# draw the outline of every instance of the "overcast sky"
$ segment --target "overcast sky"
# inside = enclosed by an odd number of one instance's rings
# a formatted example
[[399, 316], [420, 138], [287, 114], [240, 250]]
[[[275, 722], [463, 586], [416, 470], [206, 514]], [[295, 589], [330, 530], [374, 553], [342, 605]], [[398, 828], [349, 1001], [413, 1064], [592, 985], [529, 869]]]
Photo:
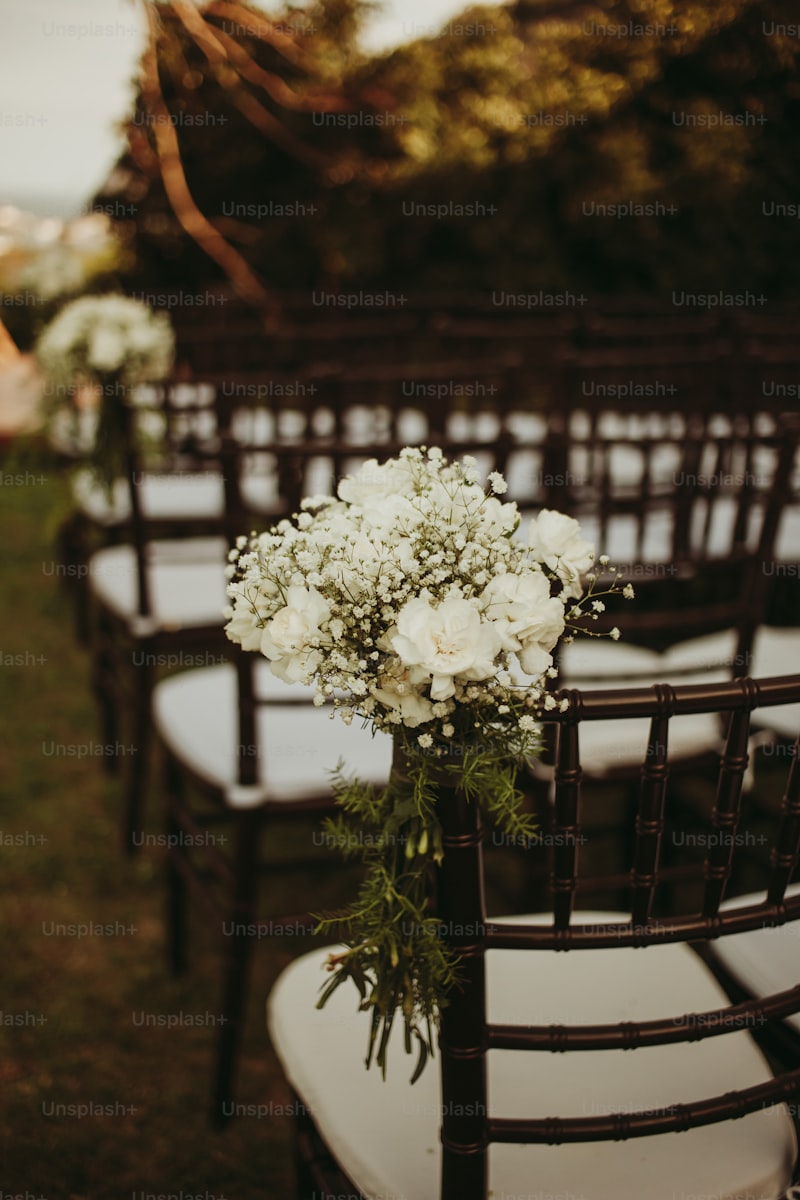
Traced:
[[[133, 93], [132, 82], [144, 42], [144, 17], [138, 0], [0, 0], [0, 204], [11, 204], [45, 215], [72, 216], [83, 210], [115, 161], [122, 141], [115, 127], [130, 110]], [[430, 35], [467, 7], [469, 0], [384, 0], [381, 14], [371, 20], [363, 41], [373, 51], [390, 47], [417, 36]], [[261, 7], [270, 12], [281, 6], [263, 0]]]

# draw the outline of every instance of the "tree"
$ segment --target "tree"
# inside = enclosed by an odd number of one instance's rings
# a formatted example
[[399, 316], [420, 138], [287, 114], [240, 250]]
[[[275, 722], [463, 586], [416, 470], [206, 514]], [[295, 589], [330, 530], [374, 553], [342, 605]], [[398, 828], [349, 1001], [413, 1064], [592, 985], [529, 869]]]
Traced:
[[[273, 20], [244, 5], [215, 0], [200, 10], [176, 0], [159, 6], [152, 47], [165, 109], [190, 195], [212, 229], [232, 248], [266, 290], [395, 285], [420, 288], [558, 288], [658, 293], [672, 289], [764, 289], [777, 298], [794, 294], [798, 269], [798, 221], [780, 215], [800, 199], [800, 157], [796, 154], [800, 93], [792, 0], [727, 0], [712, 7], [693, 0], [615, 0], [584, 4], [544, 2], [467, 9], [440, 37], [420, 38], [386, 56], [364, 60], [352, 41], [365, 5], [348, 0], [328, 0]], [[136, 256], [127, 280], [165, 283], [208, 278], [211, 264], [176, 216], [153, 123], [152, 90], [144, 86], [128, 129], [129, 150], [102, 194], [128, 200], [136, 211], [120, 223]]]

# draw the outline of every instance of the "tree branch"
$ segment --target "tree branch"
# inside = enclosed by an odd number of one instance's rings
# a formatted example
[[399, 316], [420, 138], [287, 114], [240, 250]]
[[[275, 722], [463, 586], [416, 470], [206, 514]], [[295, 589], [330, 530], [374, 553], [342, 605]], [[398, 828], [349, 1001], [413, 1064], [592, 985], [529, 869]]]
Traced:
[[177, 134], [160, 86], [157, 51], [158, 37], [157, 17], [152, 5], [144, 0], [149, 30], [149, 40], [143, 57], [142, 76], [142, 95], [153, 118], [153, 134], [164, 188], [174, 213], [182, 228], [224, 272], [237, 292], [246, 302], [268, 309], [273, 316], [277, 307], [244, 258], [227, 242], [198, 208], [189, 189], [182, 162]]
[[296, 43], [295, 36], [286, 33], [269, 20], [247, 10], [235, 3], [229, 3], [224, 0], [215, 0], [206, 11], [211, 15], [218, 16], [225, 20], [226, 16], [246, 30], [248, 34], [269, 43], [285, 58], [295, 66], [302, 67], [306, 59], [305, 54]]
[[231, 72], [236, 74], [228, 57], [217, 38], [198, 11], [188, 0], [171, 0], [171, 7], [184, 27], [206, 58], [219, 83], [229, 90], [230, 101], [253, 126], [290, 156], [309, 167], [324, 170], [332, 165], [331, 158], [304, 143], [287, 129], [282, 123], [243, 88], [232, 87], [226, 75]]

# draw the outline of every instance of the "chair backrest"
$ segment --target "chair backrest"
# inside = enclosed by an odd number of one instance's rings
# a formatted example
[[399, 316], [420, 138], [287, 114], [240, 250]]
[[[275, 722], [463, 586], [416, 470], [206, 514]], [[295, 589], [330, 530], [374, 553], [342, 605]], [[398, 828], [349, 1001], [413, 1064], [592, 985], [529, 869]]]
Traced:
[[[760, 1026], [800, 1010], [800, 959], [796, 988], [705, 1013], [668, 1013], [663, 1019], [615, 1024], [537, 1025], [533, 1001], [530, 1022], [517, 1026], [491, 1024], [486, 1008], [486, 952], [509, 949], [522, 954], [657, 946], [677, 942], [695, 942], [800, 920], [800, 895], [785, 897], [800, 858], [800, 717], [794, 751], [782, 760], [786, 770], [779, 782], [770, 777], [770, 789], [783, 800], [771, 821], [762, 876], [763, 899], [742, 907], [721, 905], [737, 859], [747, 845], [742, 801], [751, 717], [758, 708], [800, 703], [800, 677], [673, 688], [664, 685], [617, 692], [565, 692], [568, 709], [545, 716], [558, 729], [554, 805], [556, 834], [551, 908], [538, 924], [487, 920], [483, 883], [482, 831], [478, 805], [467, 803], [446, 773], [440, 785], [437, 812], [443, 828], [444, 857], [438, 876], [440, 929], [460, 959], [461, 985], [453, 989], [441, 1016], [442, 1135], [443, 1151], [442, 1200], [486, 1200], [488, 1152], [491, 1143], [560, 1143], [632, 1138], [670, 1132], [731, 1119], [796, 1096], [800, 1090], [800, 1070], [785, 1071], [770, 1081], [714, 1096], [714, 1079], [708, 1079], [708, 1096], [657, 1114], [632, 1112], [539, 1119], [493, 1117], [487, 1087], [487, 1051], [500, 1049], [523, 1053], [626, 1049], [689, 1042]], [[575, 915], [575, 897], [585, 869], [581, 833], [585, 803], [581, 788], [583, 731], [586, 724], [635, 717], [650, 721], [635, 812], [627, 910], [612, 921]], [[727, 741], [719, 762], [711, 834], [696, 869], [697, 890], [665, 914], [659, 901], [660, 868], [670, 813], [666, 789], [670, 768], [669, 737], [672, 720], [700, 714], [719, 714], [728, 720]], [[530, 1060], [531, 1091], [535, 1091], [536, 1061]]]
[[[210, 373], [203, 383], [171, 381], [126, 405], [127, 470], [132, 532], [139, 569], [139, 613], [146, 618], [151, 612], [148, 581], [148, 549], [155, 539], [200, 534], [223, 537], [229, 542], [254, 528], [263, 529], [296, 511], [305, 495], [335, 494], [341, 478], [372, 458], [384, 460], [410, 444], [438, 445], [449, 456], [474, 455], [484, 476], [494, 470], [509, 474], [510, 498], [540, 506], [545, 426], [542, 420], [524, 410], [515, 363], [488, 361], [475, 365], [446, 361], [417, 365], [394, 361], [376, 366], [308, 370], [304, 374], [269, 372]], [[198, 485], [197, 505], [165, 517], [163, 506], [194, 482]], [[161, 426], [144, 449], [140, 426], [155, 418]], [[154, 484], [160, 489], [162, 515], [152, 510]]]
[[635, 414], [651, 410], [661, 413], [678, 413], [696, 420], [699, 414], [727, 411], [726, 373], [723, 369], [728, 356], [725, 343], [710, 341], [699, 344], [688, 344], [632, 342], [622, 345], [572, 350], [564, 359], [562, 400], [565, 414], [583, 410], [590, 415], [611, 410]]
[[679, 310], [656, 313], [623, 313], [586, 311], [583, 315], [583, 332], [585, 344], [600, 348], [615, 345], [663, 347], [669, 345], [679, 349], [688, 345], [704, 345], [720, 336], [722, 323], [718, 313], [693, 313], [688, 315]]
[[137, 612], [143, 631], [152, 615], [151, 565], [174, 548], [176, 558], [224, 560], [226, 552], [237, 536], [258, 524], [269, 524], [286, 515], [288, 507], [277, 485], [267, 477], [260, 488], [249, 488], [245, 473], [250, 464], [248, 443], [237, 443], [225, 416], [216, 406], [214, 389], [165, 385], [143, 396], [130, 397], [124, 406], [126, 479], [131, 543], [134, 549], [137, 575]]
[[246, 315], [236, 325], [200, 324], [181, 331], [176, 358], [179, 365], [193, 377], [202, 379], [206, 372], [227, 372], [241, 370], [302, 369], [303, 365], [315, 361], [335, 361], [345, 351], [349, 357], [369, 361], [381, 361], [387, 357], [397, 357], [418, 328], [418, 318], [401, 307], [396, 310], [357, 309], [340, 306], [331, 308], [310, 306], [303, 312], [285, 313], [276, 320], [268, 316]]
[[612, 412], [576, 430], [575, 424], [551, 432], [547, 458], [553, 470], [547, 505], [578, 518], [583, 533], [635, 588], [637, 601], [624, 605], [612, 597], [594, 630], [620, 625], [627, 640], [663, 650], [675, 642], [724, 629], [736, 629], [740, 641], [735, 658], [738, 675], [746, 672], [753, 635], [763, 616], [777, 531], [788, 497], [797, 443], [797, 429], [787, 421], [782, 432], [760, 433], [729, 420], [725, 433], [714, 432], [707, 424], [664, 420], [661, 431], [645, 430], [647, 418], [641, 417], [641, 429], [617, 432], [618, 415]]

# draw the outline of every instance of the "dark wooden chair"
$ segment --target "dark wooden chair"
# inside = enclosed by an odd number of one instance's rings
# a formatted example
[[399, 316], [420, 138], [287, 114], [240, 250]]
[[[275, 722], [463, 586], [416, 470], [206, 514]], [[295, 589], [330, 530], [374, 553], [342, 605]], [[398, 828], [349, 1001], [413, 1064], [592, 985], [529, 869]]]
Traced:
[[[624, 646], [614, 647], [618, 677], [635, 678], [638, 672], [702, 670], [727, 663], [729, 676], [745, 674], [750, 666], [753, 635], [764, 615], [772, 559], [789, 492], [798, 438], [797, 422], [769, 434], [734, 429], [720, 436], [688, 420], [660, 434], [625, 436], [603, 432], [603, 414], [596, 414], [596, 421], [579, 434], [565, 422], [550, 431], [548, 458], [562, 465], [557, 486], [548, 493], [552, 506], [578, 519], [584, 536], [618, 568], [620, 581], [632, 583], [637, 597], [633, 603], [609, 602], [606, 611], [588, 629], [603, 629], [617, 623], [624, 632], [624, 643], [638, 648], [628, 665]], [[566, 680], [597, 681], [608, 677], [607, 653], [599, 642], [577, 641], [562, 657]], [[640, 646], [661, 653], [690, 640], [714, 636], [713, 640], [695, 643], [695, 664], [685, 648], [674, 655], [675, 662], [641, 658]]]
[[[771, 426], [778, 430], [789, 420], [796, 419], [800, 398], [800, 349], [796, 334], [783, 340], [743, 340], [738, 346], [735, 383], [736, 407], [758, 413], [761, 427], [764, 431]], [[800, 504], [800, 462], [799, 460], [791, 484], [791, 496], [795, 505]]]
[[[154, 685], [151, 718], [163, 752], [166, 817], [168, 960], [177, 974], [187, 968], [188, 901], [199, 901], [223, 947], [220, 1010], [223, 1018], [216, 1039], [210, 1112], [214, 1125], [224, 1127], [235, 1112], [236, 1073], [247, 1007], [249, 971], [255, 946], [265, 937], [273, 946], [314, 928], [308, 911], [324, 906], [319, 886], [304, 891], [290, 913], [275, 904], [275, 886], [282, 873], [306, 867], [311, 875], [342, 866], [334, 855], [312, 851], [310, 837], [295, 836], [293, 853], [276, 852], [277, 833], [334, 810], [331, 773], [341, 758], [356, 765], [365, 781], [384, 786], [391, 763], [391, 748], [357, 723], [348, 728], [329, 708], [313, 706], [313, 688], [288, 685], [271, 674], [267, 660], [229, 645], [230, 662], [172, 675]], [[268, 918], [261, 916], [263, 903], [272, 911]]]
[[[137, 457], [137, 480], [140, 503], [155, 533], [165, 537], [183, 533], [188, 522], [195, 533], [202, 531], [204, 517], [208, 528], [212, 533], [224, 513], [224, 490], [221, 476], [213, 471], [192, 474], [183, 469], [193, 446], [213, 439], [217, 433], [214, 387], [208, 384], [184, 384], [174, 378], [160, 385], [138, 389], [130, 424], [144, 426], [143, 434], [151, 446], [150, 468], [146, 458]], [[124, 475], [107, 485], [97, 479], [89, 468], [74, 468], [70, 478], [71, 511], [61, 524], [57, 536], [62, 573], [74, 596], [77, 639], [85, 645], [88, 639], [88, 567], [91, 555], [102, 547], [130, 541], [132, 516], [129, 479]]]
[[[548, 908], [539, 914], [491, 919], [485, 911], [481, 815], [446, 778], [439, 785], [437, 812], [444, 830], [444, 857], [437, 879], [441, 936], [459, 954], [461, 978], [441, 1014], [440, 1056], [412, 1086], [401, 1037], [389, 1056], [387, 1081], [363, 1065], [370, 1015], [357, 1012], [357, 997], [342, 987], [321, 1011], [313, 1007], [324, 980], [325, 948], [294, 961], [279, 978], [268, 1003], [270, 1036], [294, 1093], [300, 1128], [301, 1170], [297, 1195], [413, 1196], [415, 1200], [486, 1200], [490, 1196], [569, 1194], [591, 1200], [658, 1200], [691, 1195], [779, 1197], [798, 1177], [797, 1139], [791, 1116], [800, 1095], [798, 1062], [770, 1067], [754, 1040], [765, 1027], [800, 1011], [800, 959], [782, 990], [733, 1004], [695, 948], [763, 928], [800, 929], [800, 896], [787, 890], [797, 874], [800, 851], [800, 768], [788, 756], [777, 794], [783, 797], [765, 841], [760, 890], [744, 904], [726, 905], [730, 878], [747, 830], [741, 799], [752, 711], [800, 702], [800, 675], [777, 679], [593, 693], [567, 690], [568, 710], [551, 717], [557, 732], [556, 809], [558, 840]], [[579, 885], [591, 864], [591, 848], [582, 838], [591, 802], [582, 788], [582, 772], [593, 765], [582, 749], [586, 728], [630, 716], [650, 722], [634, 819], [626, 905], [618, 911], [583, 911], [575, 906]], [[670, 772], [672, 724], [702, 714], [726, 721], [729, 730], [717, 769], [713, 826], [681, 904], [667, 909], [661, 893], [661, 863], [669, 816], [665, 785]]]
[[566, 414], [585, 412], [594, 425], [598, 414], [613, 411], [635, 418], [644, 413], [666, 421], [673, 413], [696, 422], [702, 416], [728, 412], [730, 408], [727, 362], [728, 348], [723, 341], [709, 341], [696, 344], [664, 342], [657, 344], [638, 343], [574, 349], [563, 357], [560, 410]]
[[227, 603], [225, 570], [232, 539], [256, 521], [266, 524], [285, 515], [296, 498], [282, 495], [280, 477], [241, 477], [251, 458], [239, 450], [223, 415], [202, 405], [200, 427], [195, 426], [189, 406], [157, 407], [157, 414], [166, 424], [166, 432], [155, 453], [143, 453], [135, 430], [140, 411], [131, 404], [126, 409], [128, 424], [126, 477], [119, 537], [89, 555], [85, 568], [92, 684], [100, 709], [104, 744], [118, 749], [103, 760], [111, 771], [124, 766], [124, 847], [132, 853], [140, 825], [151, 738], [149, 703], [153, 684], [164, 670], [220, 661], [225, 645], [223, 611]]
[[[619, 569], [618, 583], [631, 583], [636, 598], [606, 597], [606, 610], [584, 624], [589, 631], [621, 630], [620, 642], [580, 637], [560, 648], [556, 687], [603, 688], [636, 686], [637, 682], [699, 683], [724, 681], [753, 672], [754, 639], [766, 616], [776, 535], [784, 509], [797, 434], [759, 435], [747, 430], [719, 437], [707, 431], [706, 422], [678, 424], [670, 433], [635, 437], [606, 434], [601, 412], [593, 430], [565, 431], [559, 452], [566, 465], [551, 506], [577, 518], [583, 534]], [[630, 718], [587, 728], [584, 782], [602, 794], [610, 781], [627, 782], [627, 807], [634, 807], [640, 759], [647, 737], [647, 722]], [[706, 714], [676, 721], [672, 730], [672, 776], [696, 777], [713, 770], [724, 731], [715, 717]], [[547, 753], [532, 766], [533, 793], [542, 830], [553, 834], [553, 754]], [[626, 849], [616, 809], [610, 808], [593, 833], [606, 839], [610, 871]], [[683, 819], [705, 820], [703, 808], [683, 788], [679, 805], [689, 805]], [[527, 855], [533, 897], [547, 863]]]

